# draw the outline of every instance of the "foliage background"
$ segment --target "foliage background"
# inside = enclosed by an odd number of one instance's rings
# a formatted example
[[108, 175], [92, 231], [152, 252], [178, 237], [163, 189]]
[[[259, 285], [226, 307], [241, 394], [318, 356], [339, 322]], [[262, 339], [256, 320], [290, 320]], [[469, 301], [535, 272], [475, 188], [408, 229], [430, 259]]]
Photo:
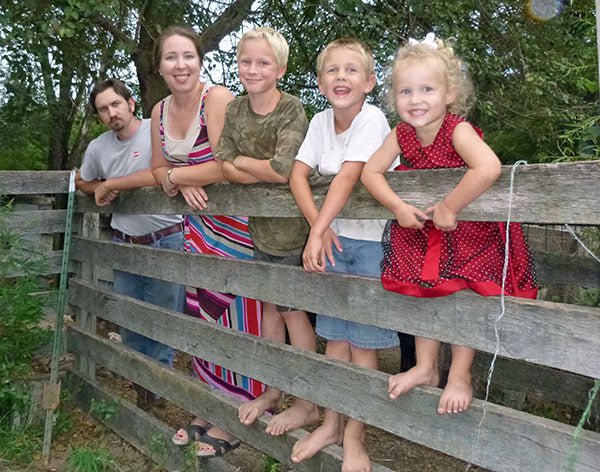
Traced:
[[[87, 96], [94, 81], [111, 75], [123, 79], [136, 91], [141, 115], [148, 116], [151, 106], [168, 92], [150, 62], [153, 39], [169, 24], [184, 23], [194, 26], [202, 35], [207, 56], [204, 63], [206, 79], [229, 86], [236, 94], [242, 91], [236, 76], [234, 46], [244, 30], [256, 25], [270, 25], [280, 30], [290, 42], [291, 54], [287, 73], [280, 87], [301, 97], [310, 115], [326, 106], [316, 87], [315, 60], [320, 49], [330, 40], [343, 36], [358, 36], [372, 46], [378, 66], [379, 85], [371, 99], [377, 104], [384, 105], [386, 67], [398, 46], [409, 37], [422, 38], [429, 30], [444, 38], [456, 38], [455, 48], [466, 61], [479, 93], [471, 117], [486, 133], [487, 140], [506, 164], [523, 158], [533, 162], [598, 158], [598, 76], [594, 3], [590, 0], [555, 1], [547, 0], [501, 2], [489, 0], [432, 0], [427, 2], [391, 0], [228, 0], [55, 0], [47, 3], [36, 0], [1, 0], [0, 5], [0, 126], [3, 132], [0, 160], [1, 169], [68, 169], [79, 164], [88, 141], [103, 131], [87, 104]], [[535, 11], [551, 12], [543, 21]], [[390, 122], [395, 122], [394, 112], [388, 109]]]

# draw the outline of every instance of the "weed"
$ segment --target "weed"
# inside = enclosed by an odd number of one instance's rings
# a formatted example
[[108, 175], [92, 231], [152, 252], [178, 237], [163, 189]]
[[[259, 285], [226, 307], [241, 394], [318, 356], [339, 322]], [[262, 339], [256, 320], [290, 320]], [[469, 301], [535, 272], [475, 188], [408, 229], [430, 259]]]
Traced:
[[89, 411], [93, 416], [97, 416], [104, 420], [107, 420], [113, 417], [117, 414], [119, 409], [119, 405], [115, 402], [103, 400], [97, 400], [93, 398], [91, 400]]
[[10, 465], [11, 464], [23, 466], [31, 463], [32, 459], [41, 448], [42, 446], [43, 433], [41, 428], [32, 428], [23, 424], [20, 428], [12, 429], [0, 427], [0, 457]]
[[282, 472], [281, 465], [279, 461], [272, 457], [268, 456], [265, 460], [264, 471], [265, 472]]
[[95, 448], [87, 447], [80, 447], [71, 450], [66, 461], [66, 468], [67, 472], [111, 472], [118, 469], [110, 452], [106, 448], [100, 447]]
[[168, 455], [168, 451], [164, 436], [159, 433], [156, 433], [151, 436], [149, 448], [153, 459], [157, 462], [160, 467], [165, 468], [166, 460]]
[[11, 210], [10, 205], [0, 207], [0, 340], [0, 429], [0, 456], [5, 460], [21, 464], [30, 461], [41, 442], [41, 429], [19, 424], [13, 419], [25, 416], [30, 400], [30, 385], [27, 380], [31, 372], [31, 362], [36, 352], [51, 340], [51, 331], [40, 329], [38, 325], [43, 316], [42, 308], [44, 301], [41, 297], [30, 295], [40, 290], [35, 274], [43, 273], [45, 264], [38, 253], [19, 236], [12, 231], [11, 226], [4, 221]]
[[185, 445], [185, 455], [183, 467], [183, 472], [196, 472], [200, 470], [199, 465], [199, 461], [197, 455], [196, 442], [191, 440], [186, 447]]

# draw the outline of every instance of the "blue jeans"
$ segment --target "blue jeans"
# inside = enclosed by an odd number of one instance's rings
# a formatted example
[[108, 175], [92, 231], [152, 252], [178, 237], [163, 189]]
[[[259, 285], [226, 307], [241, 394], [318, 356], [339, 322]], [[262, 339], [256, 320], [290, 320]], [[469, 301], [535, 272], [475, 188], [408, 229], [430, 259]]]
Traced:
[[[182, 312], [185, 299], [185, 291], [182, 285], [118, 270], [113, 270], [113, 292], [124, 295], [171, 310]], [[172, 368], [174, 352], [172, 348], [152, 339], [121, 327], [119, 329], [123, 344], [160, 362], [167, 364]], [[183, 233], [177, 232], [160, 239], [148, 245], [148, 247], [183, 251]], [[116, 242], [124, 242], [114, 235], [112, 240]]]
[[[380, 349], [398, 346], [399, 342], [397, 333], [394, 331], [319, 314], [317, 317], [316, 332], [325, 339], [335, 341], [346, 341], [354, 346], [365, 349]], [[333, 245], [333, 254], [336, 266], [332, 268], [327, 260], [327, 270], [332, 272], [374, 277], [380, 277], [380, 263], [383, 257], [382, 245], [379, 241], [358, 240], [340, 236], [339, 239], [344, 252], [339, 252]]]

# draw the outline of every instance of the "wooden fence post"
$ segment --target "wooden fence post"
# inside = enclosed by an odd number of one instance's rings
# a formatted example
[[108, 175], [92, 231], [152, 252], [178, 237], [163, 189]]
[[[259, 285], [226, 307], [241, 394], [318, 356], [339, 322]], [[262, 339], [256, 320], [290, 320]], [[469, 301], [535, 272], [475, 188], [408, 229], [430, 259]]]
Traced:
[[[81, 218], [79, 234], [87, 238], [99, 238], [100, 232], [100, 215], [97, 213], [84, 213]], [[96, 315], [88, 310], [80, 309], [77, 312], [77, 325], [87, 332], [96, 333]], [[95, 363], [90, 357], [85, 354], [78, 355], [77, 369], [82, 375], [95, 380]], [[96, 266], [92, 263], [82, 262], [80, 266], [80, 275], [81, 279], [95, 284], [97, 281]]]

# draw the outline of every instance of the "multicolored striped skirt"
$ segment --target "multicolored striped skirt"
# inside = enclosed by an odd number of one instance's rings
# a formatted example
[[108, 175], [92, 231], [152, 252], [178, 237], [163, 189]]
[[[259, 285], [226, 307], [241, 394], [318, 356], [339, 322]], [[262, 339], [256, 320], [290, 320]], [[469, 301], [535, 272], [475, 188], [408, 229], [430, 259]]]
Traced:
[[[226, 216], [200, 216], [188, 215], [185, 219], [185, 251], [242, 259], [253, 259], [253, 243], [248, 231], [247, 218]], [[249, 334], [261, 336], [262, 302], [245, 297], [211, 291], [194, 287], [186, 287], [186, 313], [192, 316]], [[264, 392], [265, 386], [260, 382], [197, 357], [193, 357], [193, 375], [206, 383], [243, 401], [254, 399]]]

